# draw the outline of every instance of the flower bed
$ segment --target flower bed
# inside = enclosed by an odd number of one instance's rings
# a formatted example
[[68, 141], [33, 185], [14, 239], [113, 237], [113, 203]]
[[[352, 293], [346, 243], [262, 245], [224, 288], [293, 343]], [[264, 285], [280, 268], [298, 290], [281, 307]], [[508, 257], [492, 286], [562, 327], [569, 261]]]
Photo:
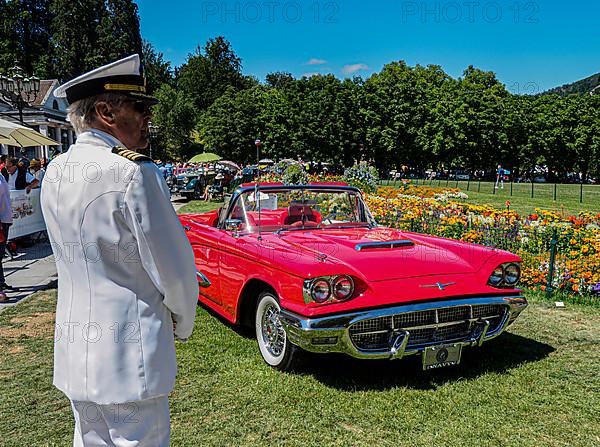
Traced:
[[573, 294], [600, 296], [600, 214], [581, 213], [577, 216], [562, 216], [553, 212], [537, 209], [535, 214], [524, 217], [513, 211], [496, 209], [490, 206], [474, 205], [459, 202], [467, 196], [455, 189], [443, 189], [407, 185], [403, 188], [380, 187], [375, 194], [366, 196], [366, 200], [375, 218], [383, 225], [497, 247], [515, 252], [523, 258], [523, 269], [522, 284], [529, 287], [546, 290], [549, 274], [550, 246], [556, 229], [557, 255], [551, 285], [553, 289]]

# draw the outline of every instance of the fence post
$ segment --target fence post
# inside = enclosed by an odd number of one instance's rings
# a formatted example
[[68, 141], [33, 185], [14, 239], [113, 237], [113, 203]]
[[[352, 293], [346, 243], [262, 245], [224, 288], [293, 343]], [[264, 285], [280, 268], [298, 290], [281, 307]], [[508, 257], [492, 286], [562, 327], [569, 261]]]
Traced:
[[580, 203], [584, 202], [583, 201], [583, 182], [581, 182], [580, 187]]
[[534, 181], [532, 177], [532, 183], [531, 181], [532, 187], [531, 194], [531, 198], [534, 198]]
[[554, 187], [554, 201], [558, 200], [557, 199], [557, 185], [555, 182]]
[[556, 255], [557, 251], [558, 237], [557, 229], [554, 227], [552, 234], [552, 239], [550, 245], [550, 256], [548, 277], [547, 282], [546, 289], [547, 297], [550, 298], [553, 292], [552, 282], [554, 274], [555, 268]]
[[479, 179], [478, 182], [478, 191], [477, 191], [479, 194], [481, 187], [481, 179]]
[[470, 185], [470, 175], [469, 178], [467, 182], [467, 191], [469, 191]]

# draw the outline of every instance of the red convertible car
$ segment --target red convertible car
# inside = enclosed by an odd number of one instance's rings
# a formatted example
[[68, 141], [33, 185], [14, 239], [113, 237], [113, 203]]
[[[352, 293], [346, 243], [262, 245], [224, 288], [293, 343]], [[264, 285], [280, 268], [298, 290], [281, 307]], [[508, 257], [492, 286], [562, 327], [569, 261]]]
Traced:
[[458, 364], [464, 347], [477, 346], [500, 335], [528, 305], [516, 286], [520, 276], [520, 257], [497, 249], [379, 226], [372, 217], [358, 189], [339, 183], [317, 183], [299, 186], [276, 184], [244, 184], [219, 209], [210, 213], [179, 216], [194, 250], [200, 286], [200, 302], [232, 323], [254, 327], [261, 355], [270, 366], [283, 370], [292, 369], [304, 351], [319, 353], [339, 352], [362, 359], [397, 358], [419, 354], [425, 370]]

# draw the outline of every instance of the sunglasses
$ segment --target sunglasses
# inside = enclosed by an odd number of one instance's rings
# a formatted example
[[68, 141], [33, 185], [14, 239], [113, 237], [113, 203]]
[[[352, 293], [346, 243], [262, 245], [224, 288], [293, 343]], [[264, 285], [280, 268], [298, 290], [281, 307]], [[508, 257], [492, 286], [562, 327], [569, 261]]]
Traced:
[[152, 112], [152, 108], [151, 110], [152, 105], [148, 103], [141, 100], [125, 100], [124, 102], [133, 104], [133, 109], [137, 112], [143, 115], [151, 114]]

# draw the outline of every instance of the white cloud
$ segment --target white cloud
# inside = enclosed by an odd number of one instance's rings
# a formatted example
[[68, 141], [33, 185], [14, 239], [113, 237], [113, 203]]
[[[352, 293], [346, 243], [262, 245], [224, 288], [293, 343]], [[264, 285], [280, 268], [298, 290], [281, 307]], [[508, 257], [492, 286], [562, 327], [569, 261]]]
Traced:
[[309, 73], [304, 73], [303, 72], [302, 77], [307, 77], [309, 78], [313, 76], [319, 75], [322, 73], [316, 72], [307, 72]]
[[327, 63], [327, 61], [323, 59], [313, 58], [312, 58], [304, 65], [323, 65]]
[[358, 63], [360, 64], [355, 64], [345, 65], [342, 69], [342, 73], [345, 75], [350, 75], [355, 73], [359, 71], [369, 70], [369, 68], [366, 64]]

